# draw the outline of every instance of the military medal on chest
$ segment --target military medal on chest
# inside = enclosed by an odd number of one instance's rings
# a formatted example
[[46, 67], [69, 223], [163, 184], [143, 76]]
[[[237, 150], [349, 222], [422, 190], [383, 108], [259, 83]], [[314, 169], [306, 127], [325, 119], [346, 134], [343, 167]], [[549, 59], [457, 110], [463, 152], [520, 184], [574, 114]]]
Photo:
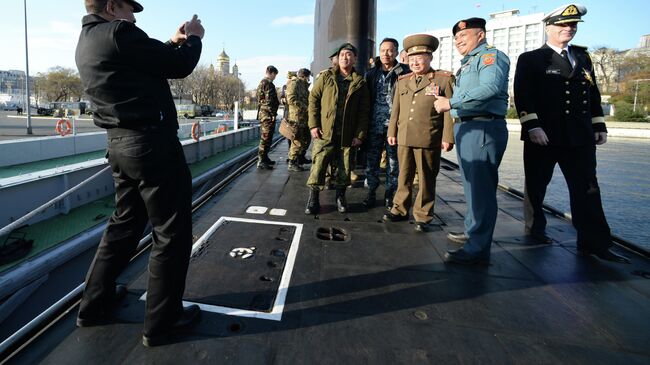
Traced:
[[430, 96], [439, 96], [440, 87], [437, 84], [433, 83], [429, 84], [431, 85], [426, 86], [425, 91], [425, 95]]

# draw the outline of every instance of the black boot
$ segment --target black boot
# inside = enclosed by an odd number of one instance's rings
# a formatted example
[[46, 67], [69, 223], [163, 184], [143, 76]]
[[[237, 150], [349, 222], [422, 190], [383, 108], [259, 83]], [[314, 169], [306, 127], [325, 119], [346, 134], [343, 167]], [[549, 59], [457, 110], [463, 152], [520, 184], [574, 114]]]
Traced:
[[299, 164], [311, 164], [312, 162], [312, 160], [305, 157], [305, 154], [301, 154], [297, 159]]
[[336, 193], [336, 200], [337, 210], [341, 213], [346, 213], [347, 211], [347, 202], [345, 196], [345, 188], [337, 188]]
[[288, 171], [291, 171], [298, 172], [306, 170], [294, 159], [295, 160], [289, 160], [288, 169]]
[[376, 198], [376, 194], [375, 190], [371, 189], [369, 189], [367, 195], [367, 196], [362, 203], [366, 208], [370, 208], [375, 206]]
[[276, 162], [272, 160], [268, 157], [268, 152], [265, 152], [262, 156], [262, 161], [268, 165], [272, 166], [276, 164]]
[[319, 191], [317, 190], [310, 190], [310, 193], [305, 211], [305, 214], [310, 215], [314, 214], [312, 215], [318, 214], [320, 209], [319, 196]]
[[258, 158], [257, 167], [258, 169], [263, 170], [272, 170], [273, 168], [273, 166], [265, 162], [263, 156], [259, 156]]
[[388, 209], [392, 208], [393, 202], [394, 191], [391, 190], [387, 190], [385, 193], [384, 200], [385, 205]]

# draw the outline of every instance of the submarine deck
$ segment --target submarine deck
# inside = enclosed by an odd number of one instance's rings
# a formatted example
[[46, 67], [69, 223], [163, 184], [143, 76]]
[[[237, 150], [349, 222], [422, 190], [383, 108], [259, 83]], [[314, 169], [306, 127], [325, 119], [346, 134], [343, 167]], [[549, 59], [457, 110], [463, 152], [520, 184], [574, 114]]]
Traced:
[[[435, 216], [428, 233], [415, 233], [413, 222], [381, 223], [384, 210], [381, 204], [367, 211], [360, 205], [366, 191], [360, 182], [348, 191], [349, 214], [337, 213], [332, 189], [321, 193], [321, 213], [316, 218], [303, 214], [308, 190], [305, 184], [309, 171], [289, 173], [286, 168], [286, 143], [280, 143], [271, 156], [279, 162], [273, 171], [259, 171], [251, 167], [194, 214], [194, 234], [198, 237], [188, 275], [185, 301], [200, 303], [203, 309], [199, 324], [178, 334], [176, 343], [150, 349], [141, 345], [147, 254], [136, 258], [119, 280], [128, 285], [129, 293], [115, 314], [114, 324], [89, 328], [75, 328], [76, 307], [69, 311], [9, 361], [13, 363], [91, 363], [95, 365], [121, 363], [251, 363], [280, 364], [309, 363], [398, 363], [419, 364], [442, 363], [529, 363], [650, 364], [650, 280], [637, 274], [650, 272], [648, 259], [629, 253], [632, 265], [614, 264], [576, 255], [575, 231], [567, 220], [548, 214], [548, 234], [557, 241], [550, 245], [536, 245], [524, 240], [522, 200], [504, 191], [498, 191], [499, 210], [490, 265], [470, 267], [444, 264], [441, 256], [454, 245], [446, 240], [446, 232], [462, 229], [465, 206], [458, 168], [443, 160], [437, 182]], [[258, 214], [247, 213], [250, 207], [274, 208], [274, 216], [262, 208], [254, 208]], [[248, 251], [236, 249], [253, 247], [253, 255], [243, 258]]]

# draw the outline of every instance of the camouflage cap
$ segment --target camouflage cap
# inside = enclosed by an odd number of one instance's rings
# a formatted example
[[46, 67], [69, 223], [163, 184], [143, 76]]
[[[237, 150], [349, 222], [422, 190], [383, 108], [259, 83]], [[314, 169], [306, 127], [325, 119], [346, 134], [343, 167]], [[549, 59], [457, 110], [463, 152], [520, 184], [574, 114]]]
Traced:
[[580, 17], [587, 13], [587, 9], [585, 6], [578, 4], [568, 4], [555, 9], [548, 14], [542, 21], [547, 25], [552, 25], [570, 23], [583, 22]]
[[431, 35], [427, 34], [414, 34], [406, 37], [403, 42], [404, 47], [406, 51], [408, 56], [422, 53], [432, 53], [438, 48], [439, 42], [437, 38]]
[[486, 20], [482, 18], [474, 17], [472, 18], [466, 19], [458, 21], [453, 27], [452, 30], [453, 35], [455, 36], [457, 32], [466, 29], [472, 29], [472, 28], [485, 30], [486, 24]]

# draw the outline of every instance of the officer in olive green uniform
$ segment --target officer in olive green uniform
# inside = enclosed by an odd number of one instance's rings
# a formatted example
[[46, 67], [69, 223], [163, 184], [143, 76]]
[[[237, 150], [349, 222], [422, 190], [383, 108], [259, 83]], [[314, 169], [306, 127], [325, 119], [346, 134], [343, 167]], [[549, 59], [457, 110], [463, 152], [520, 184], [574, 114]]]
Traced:
[[257, 119], [260, 121], [261, 135], [258, 154], [258, 169], [271, 169], [275, 162], [270, 160], [268, 156], [270, 149], [273, 135], [275, 128], [275, 122], [279, 105], [279, 102], [275, 86], [272, 81], [277, 77], [278, 71], [274, 66], [268, 66], [266, 70], [266, 76], [261, 81], [257, 89], [258, 107], [258, 112]]
[[413, 214], [416, 222], [415, 231], [426, 231], [428, 224], [433, 218], [436, 178], [439, 171], [441, 150], [450, 151], [453, 147], [453, 120], [449, 112], [439, 113], [434, 109], [434, 101], [439, 97], [450, 98], [453, 94], [454, 77], [449, 71], [431, 69], [432, 54], [438, 47], [438, 39], [428, 34], [417, 34], [405, 38], [403, 43], [409, 58], [409, 66], [413, 72], [400, 77], [397, 82], [387, 136], [389, 145], [398, 145], [397, 153], [399, 169], [398, 184], [391, 209], [384, 217], [385, 221], [398, 221], [407, 220], [412, 201], [412, 184], [416, 170], [420, 181], [417, 195], [413, 204]]
[[288, 171], [304, 171], [301, 165], [307, 161], [304, 156], [311, 140], [307, 122], [308, 118], [309, 90], [309, 78], [311, 73], [308, 69], [303, 68], [298, 71], [297, 76], [292, 78], [287, 84], [286, 95], [288, 112], [288, 120], [297, 130], [296, 135], [290, 146], [289, 153], [289, 162]]
[[355, 71], [353, 66], [356, 62], [357, 50], [353, 45], [347, 43], [340, 47], [338, 55], [338, 66], [324, 71], [317, 79], [310, 94], [308, 111], [309, 117], [308, 123], [313, 140], [312, 155], [313, 162], [307, 184], [310, 188], [310, 194], [305, 213], [310, 214], [317, 214], [320, 208], [319, 193], [325, 186], [325, 176], [326, 168], [334, 156], [338, 156], [338, 166], [335, 185], [336, 189], [336, 202], [338, 211], [344, 214], [347, 210], [347, 203], [345, 199], [345, 191], [350, 182], [350, 173], [352, 166], [350, 155], [351, 147], [360, 146], [368, 128], [369, 94], [364, 77]]

